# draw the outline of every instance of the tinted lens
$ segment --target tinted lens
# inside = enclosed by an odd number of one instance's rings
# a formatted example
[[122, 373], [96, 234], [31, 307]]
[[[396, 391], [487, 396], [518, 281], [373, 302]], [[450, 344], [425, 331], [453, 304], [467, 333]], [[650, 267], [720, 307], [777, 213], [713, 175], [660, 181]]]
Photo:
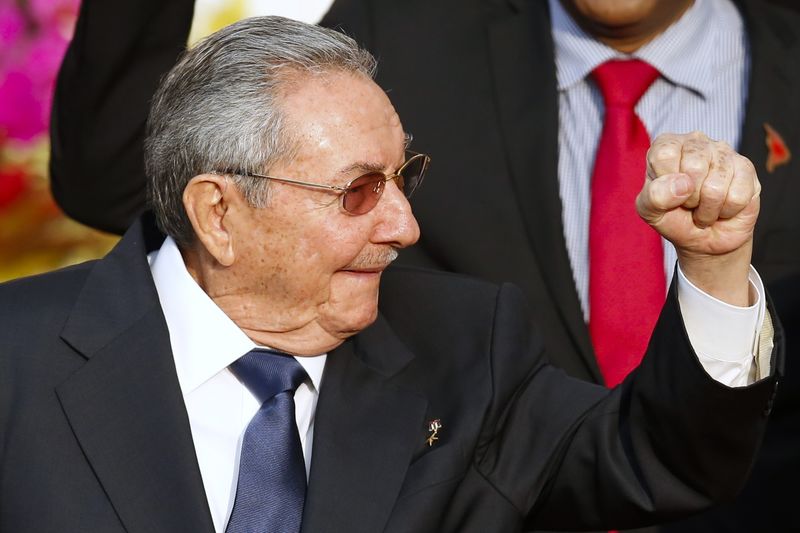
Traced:
[[383, 192], [385, 184], [385, 175], [378, 173], [373, 173], [361, 176], [355, 179], [350, 185], [347, 192], [343, 196], [343, 206], [346, 211], [352, 214], [358, 215], [366, 213], [375, 207]]
[[427, 156], [423, 154], [418, 154], [410, 153], [405, 164], [399, 173], [402, 179], [396, 179], [397, 183], [408, 199], [413, 193], [422, 181], [429, 160]]

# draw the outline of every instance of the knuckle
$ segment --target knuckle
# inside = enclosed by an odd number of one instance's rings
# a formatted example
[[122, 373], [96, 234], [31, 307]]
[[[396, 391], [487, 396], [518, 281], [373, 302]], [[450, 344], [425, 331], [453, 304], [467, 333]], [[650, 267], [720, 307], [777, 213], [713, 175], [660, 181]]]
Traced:
[[726, 190], [726, 185], [722, 180], [714, 179], [708, 179], [702, 184], [701, 193], [702, 201], [707, 204], [712, 205], [720, 204], [725, 200], [727, 191]]
[[739, 167], [744, 174], [749, 175], [755, 177], [757, 174], [756, 168], [750, 159], [746, 157], [737, 154], [737, 163]]
[[730, 157], [730, 153], [722, 152], [718, 151], [715, 156], [714, 161], [714, 168], [719, 172], [725, 174], [729, 174], [732, 168]]
[[656, 163], [661, 163], [673, 160], [677, 160], [680, 157], [681, 151], [679, 142], [674, 140], [668, 140], [654, 144], [648, 152], [648, 159]]
[[696, 153], [706, 151], [708, 144], [699, 139], [691, 138], [683, 143], [683, 149], [684, 153]]
[[652, 205], [655, 193], [655, 189], [657, 189], [657, 182], [648, 182], [639, 192], [636, 197], [636, 203], [637, 207], [641, 206], [645, 206]]
[[663, 208], [664, 204], [663, 194], [656, 188], [653, 190], [651, 190], [648, 196], [648, 204], [654, 208], [660, 210]]
[[652, 187], [650, 192], [651, 204], [659, 210], [666, 210], [672, 198], [672, 196], [667, 186], [660, 182], [657, 187]]
[[749, 191], [742, 187], [732, 187], [729, 191], [725, 200], [726, 204], [732, 207], [738, 208], [742, 208], [748, 204], [752, 197]]
[[690, 139], [684, 143], [682, 151], [684, 160], [698, 159], [707, 164], [711, 159], [711, 151], [708, 143], [697, 139]]
[[692, 174], [698, 174], [703, 173], [707, 171], [709, 167], [709, 162], [705, 158], [696, 156], [690, 157], [684, 157], [681, 166], [683, 170], [687, 173]]
[[689, 138], [695, 140], [705, 142], [707, 143], [710, 139], [702, 132], [698, 130], [693, 130], [688, 134]]

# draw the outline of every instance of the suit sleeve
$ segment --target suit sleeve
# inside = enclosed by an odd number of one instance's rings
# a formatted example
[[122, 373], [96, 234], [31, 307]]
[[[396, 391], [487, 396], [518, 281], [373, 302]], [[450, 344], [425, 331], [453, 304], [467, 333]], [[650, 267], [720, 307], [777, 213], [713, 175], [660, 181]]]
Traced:
[[150, 100], [160, 78], [174, 63], [186, 44], [193, 16], [193, 0], [125, 0], [121, 2], [109, 2], [105, 0], [83, 0], [73, 39], [67, 51], [58, 76], [51, 120], [51, 188], [56, 201], [67, 214], [86, 225], [121, 234], [145, 207], [145, 180], [143, 156], [143, 143]]
[[[778, 324], [775, 336], [776, 345], [773, 375], [748, 387], [729, 388], [714, 381], [705, 373], [692, 350], [681, 319], [676, 293], [673, 286], [642, 364], [623, 384], [611, 391], [570, 378], [546, 364], [535, 368], [495, 424], [485, 453], [478, 458], [475, 469], [521, 512], [526, 527], [540, 529], [573, 529], [630, 528], [673, 519], [734, 497], [746, 479], [766, 425], [768, 410], [782, 365], [783, 335]], [[519, 343], [518, 330], [524, 327], [517, 304], [499, 306], [493, 345], [496, 369], [508, 366], [504, 359], [515, 351], [511, 343]], [[499, 385], [510, 377], [496, 372], [495, 381]]]

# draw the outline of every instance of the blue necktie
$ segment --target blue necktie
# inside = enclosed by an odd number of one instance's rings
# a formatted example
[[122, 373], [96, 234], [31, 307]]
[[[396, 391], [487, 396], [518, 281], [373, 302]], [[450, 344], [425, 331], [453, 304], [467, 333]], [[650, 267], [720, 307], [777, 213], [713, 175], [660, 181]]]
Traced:
[[303, 368], [293, 357], [265, 350], [252, 350], [231, 365], [230, 369], [262, 404], [246, 429], [243, 439], [236, 496], [226, 533], [295, 533], [300, 530], [306, 489], [306, 474], [303, 454], [295, 417], [294, 392], [307, 376]]

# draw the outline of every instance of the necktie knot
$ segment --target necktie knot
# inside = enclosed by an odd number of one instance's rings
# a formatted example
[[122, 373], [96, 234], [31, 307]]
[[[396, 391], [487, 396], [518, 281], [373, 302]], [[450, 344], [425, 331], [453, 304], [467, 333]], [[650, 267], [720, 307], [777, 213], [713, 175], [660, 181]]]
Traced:
[[261, 403], [263, 403], [278, 394], [288, 391], [294, 392], [307, 377], [305, 370], [293, 357], [279, 352], [262, 349], [254, 349], [230, 365], [230, 369], [236, 376]]
[[648, 63], [637, 59], [631, 60], [614, 60], [605, 62], [594, 69], [592, 74], [603, 96], [606, 108], [611, 107], [622, 107], [633, 109], [641, 97], [659, 76], [658, 70]]

